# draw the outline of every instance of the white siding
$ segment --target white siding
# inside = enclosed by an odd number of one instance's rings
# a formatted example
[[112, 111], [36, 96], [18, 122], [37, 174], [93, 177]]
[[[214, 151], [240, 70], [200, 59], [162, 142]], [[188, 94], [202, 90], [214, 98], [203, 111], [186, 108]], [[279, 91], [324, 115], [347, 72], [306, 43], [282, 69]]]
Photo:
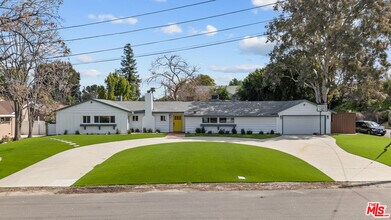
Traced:
[[[145, 116], [142, 114], [136, 114], [132, 115], [129, 115], [129, 129], [131, 128], [135, 129], [133, 130], [139, 129], [140, 132], [142, 132], [142, 118]], [[133, 121], [133, 116], [138, 116], [138, 121]]]
[[235, 117], [235, 122], [237, 125], [236, 129], [239, 134], [241, 130], [241, 129], [250, 130], [254, 132], [252, 133], [260, 133], [258, 132], [262, 131], [265, 133], [270, 133], [271, 129], [272, 130], [277, 133], [277, 129], [276, 122], [277, 118], [275, 117], [237, 117], [236, 119]]
[[198, 128], [200, 128], [200, 124], [202, 123], [202, 117], [184, 117], [185, 128], [185, 132], [188, 133], [195, 133], [195, 129]]
[[[309, 118], [315, 118], [312, 116], [318, 116], [319, 118], [319, 112], [317, 112], [317, 106], [309, 102], [303, 101], [303, 102], [297, 105], [283, 111], [278, 114], [281, 116], [285, 116], [283, 117], [290, 116], [300, 116], [304, 117], [305, 116], [309, 116]], [[322, 112], [322, 115], [326, 117], [326, 133], [329, 134], [331, 133], [331, 113], [329, 112]], [[277, 121], [278, 121], [277, 125], [277, 129], [279, 133], [282, 133], [282, 124], [283, 120], [280, 116]], [[284, 127], [286, 124], [286, 122], [284, 122]], [[287, 123], [291, 123], [293, 122], [289, 122]], [[319, 123], [318, 121], [318, 125], [319, 127]]]
[[[119, 129], [121, 133], [126, 133], [128, 128], [128, 113], [124, 111], [101, 103], [94, 101], [89, 101], [65, 109], [57, 112], [56, 117], [56, 134], [63, 134], [66, 129], [69, 134], [74, 134], [77, 130], [81, 133], [105, 133], [109, 132], [111, 133], [115, 133], [117, 128]], [[95, 122], [94, 121], [94, 116], [115, 116], [115, 121], [118, 127], [114, 128], [111, 126], [102, 126], [100, 130], [97, 126], [91, 127], [87, 126], [85, 130], [79, 125], [83, 123], [83, 116], [91, 116], [91, 123]]]
[[[167, 133], [170, 131], [170, 115], [168, 114], [154, 114], [155, 120], [155, 125], [156, 129], [160, 130], [160, 132]], [[161, 116], [165, 116], [166, 120], [167, 121], [161, 121]]]

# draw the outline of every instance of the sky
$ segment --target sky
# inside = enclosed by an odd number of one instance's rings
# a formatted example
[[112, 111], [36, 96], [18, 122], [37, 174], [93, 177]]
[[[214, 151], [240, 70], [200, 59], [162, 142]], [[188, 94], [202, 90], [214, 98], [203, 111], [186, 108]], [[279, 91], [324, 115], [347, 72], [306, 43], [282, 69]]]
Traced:
[[[273, 47], [272, 43], [266, 43], [266, 37], [262, 36], [255, 38], [245, 38], [252, 35], [265, 34], [267, 22], [243, 28], [226, 31], [218, 31], [227, 28], [262, 21], [266, 21], [274, 18], [276, 14], [271, 7], [260, 8], [231, 15], [183, 24], [177, 24], [178, 22], [230, 12], [275, 2], [275, 0], [217, 0], [213, 2], [192, 7], [162, 13], [116, 21], [110, 21], [116, 18], [125, 17], [206, 1], [205, 0], [84, 0], [66, 0], [60, 9], [60, 15], [63, 19], [62, 26], [69, 26], [107, 20], [111, 22], [94, 25], [60, 30], [60, 34], [64, 40], [103, 34], [127, 31], [159, 25], [172, 25], [165, 27], [119, 35], [76, 41], [65, 41], [73, 54], [112, 48], [122, 47], [128, 43], [134, 45], [214, 31], [214, 33], [191, 38], [145, 46], [133, 47], [135, 56], [167, 50], [240, 38], [240, 41], [209, 47], [173, 53], [180, 56], [191, 64], [200, 68], [200, 74], [209, 74], [218, 85], [227, 85], [232, 78], [242, 79], [257, 68], [265, 66], [269, 61], [268, 54]], [[81, 73], [81, 87], [93, 84], [104, 85], [104, 80], [108, 74], [120, 68], [120, 60], [100, 63], [87, 63], [102, 60], [120, 58], [123, 54], [123, 49], [114, 51], [75, 56], [69, 58], [75, 69]], [[155, 56], [136, 58], [138, 74], [142, 80], [141, 93], [145, 93], [150, 87], [158, 87], [158, 85], [145, 83], [150, 75], [151, 62], [161, 55]], [[158, 95], [164, 94], [161, 87], [158, 91]]]

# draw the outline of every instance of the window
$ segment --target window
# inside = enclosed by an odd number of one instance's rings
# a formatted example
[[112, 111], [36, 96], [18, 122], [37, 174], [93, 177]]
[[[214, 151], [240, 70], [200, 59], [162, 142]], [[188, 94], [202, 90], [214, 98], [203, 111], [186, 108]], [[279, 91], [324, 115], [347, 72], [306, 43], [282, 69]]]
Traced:
[[91, 123], [91, 117], [89, 116], [83, 116], [83, 123], [85, 124], [87, 124]]
[[132, 121], [138, 121], [138, 116], [133, 116], [132, 119]]
[[203, 123], [218, 123], [218, 118], [217, 117], [213, 117], [209, 118], [210, 117], [204, 117], [202, 120]]
[[160, 121], [166, 121], [166, 116], [162, 115], [160, 117]]
[[219, 118], [219, 123], [234, 123], [234, 118]]
[[94, 116], [94, 123], [115, 123], [115, 116]]

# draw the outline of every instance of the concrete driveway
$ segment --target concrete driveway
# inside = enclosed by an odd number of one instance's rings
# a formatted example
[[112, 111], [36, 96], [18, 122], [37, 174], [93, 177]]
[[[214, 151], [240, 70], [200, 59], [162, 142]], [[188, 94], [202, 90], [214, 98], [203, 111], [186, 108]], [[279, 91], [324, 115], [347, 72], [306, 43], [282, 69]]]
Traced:
[[337, 146], [333, 138], [326, 136], [283, 136], [278, 138], [261, 140], [233, 138], [205, 137], [190, 138], [180, 137], [162, 138], [142, 139], [99, 144], [72, 149], [55, 155], [0, 180], [0, 187], [27, 187], [50, 186], [70, 186], [90, 171], [97, 165], [103, 162], [113, 155], [126, 149], [155, 144], [198, 141], [223, 142], [244, 144], [269, 148], [278, 150], [292, 155], [302, 159], [317, 168], [336, 181], [387, 181], [391, 180], [391, 167], [357, 156], [348, 153]]

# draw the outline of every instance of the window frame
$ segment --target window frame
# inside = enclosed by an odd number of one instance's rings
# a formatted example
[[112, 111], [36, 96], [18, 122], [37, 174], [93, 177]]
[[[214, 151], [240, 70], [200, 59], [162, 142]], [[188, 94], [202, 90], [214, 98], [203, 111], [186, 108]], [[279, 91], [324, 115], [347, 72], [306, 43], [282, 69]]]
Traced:
[[83, 119], [83, 124], [91, 124], [91, 116], [83, 116], [83, 118], [82, 121]]
[[132, 121], [137, 122], [139, 121], [139, 116], [137, 115], [133, 115], [132, 117]]
[[[97, 124], [115, 124], [115, 116], [101, 115], [103, 116], [94, 116], [94, 123]], [[103, 119], [107, 119], [108, 120], [103, 120], [105, 122], [102, 122], [102, 117]]]
[[167, 120], [166, 115], [161, 115], [160, 117], [160, 121], [167, 121], [166, 118]]

